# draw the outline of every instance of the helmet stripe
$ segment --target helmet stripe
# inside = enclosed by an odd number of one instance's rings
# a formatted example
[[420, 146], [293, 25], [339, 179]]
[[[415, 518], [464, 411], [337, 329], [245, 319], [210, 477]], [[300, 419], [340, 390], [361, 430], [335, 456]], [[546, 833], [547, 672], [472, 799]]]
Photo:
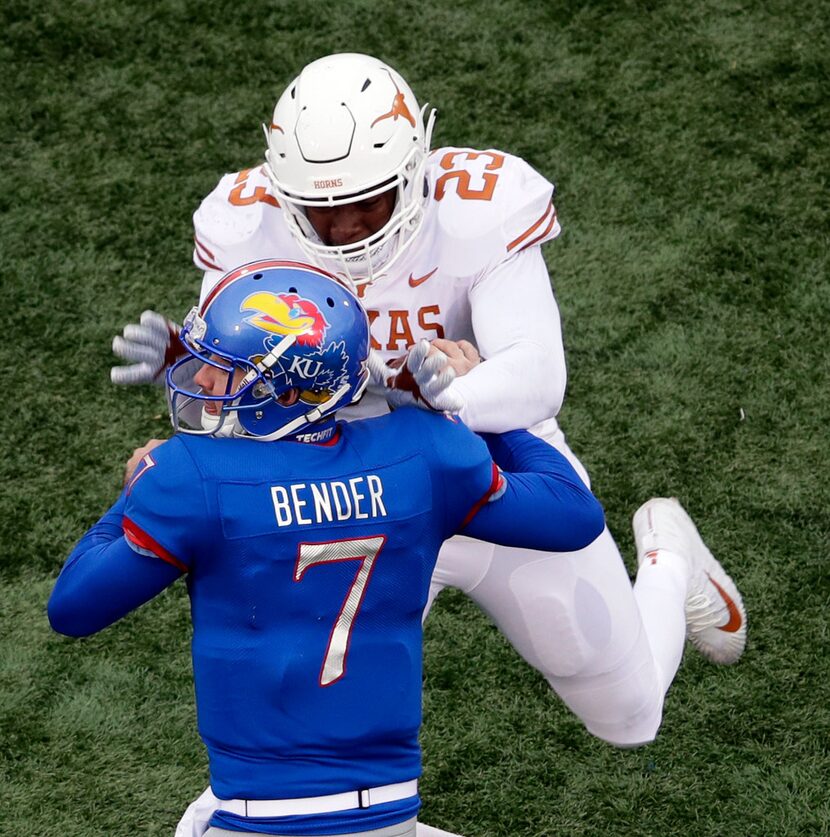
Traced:
[[206, 297], [201, 307], [200, 314], [204, 316], [213, 302], [220, 293], [235, 281], [254, 272], [280, 267], [285, 267], [297, 269], [324, 276], [342, 285], [342, 281], [329, 272], [302, 262], [287, 260], [268, 259], [249, 263], [239, 267], [224, 276], [213, 288]]

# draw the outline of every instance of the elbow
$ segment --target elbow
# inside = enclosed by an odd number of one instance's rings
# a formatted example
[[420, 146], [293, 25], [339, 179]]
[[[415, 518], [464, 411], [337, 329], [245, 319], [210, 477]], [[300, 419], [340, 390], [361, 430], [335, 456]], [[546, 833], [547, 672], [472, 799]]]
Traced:
[[540, 411], [543, 415], [540, 421], [554, 417], [558, 415], [564, 402], [566, 390], [566, 376], [564, 363], [554, 362], [554, 357], [548, 350], [544, 350], [544, 370], [546, 385], [542, 387]]
[[599, 538], [605, 528], [605, 519], [603, 506], [592, 495], [588, 495], [578, 512], [574, 513], [571, 519], [570, 536], [570, 543], [564, 551], [578, 551], [587, 547]]
[[528, 427], [557, 416], [563, 405], [566, 389], [566, 374], [564, 361], [555, 345], [545, 345], [535, 342], [528, 342], [522, 348], [523, 363], [517, 370], [516, 381], [527, 381], [526, 370], [534, 370], [530, 384], [522, 405], [523, 411]]
[[528, 427], [530, 428], [543, 422], [555, 419], [558, 415], [562, 407], [563, 401], [563, 397], [559, 395], [554, 390], [550, 392], [543, 393], [541, 399], [538, 403], [538, 408], [534, 411], [528, 411]]
[[599, 537], [605, 529], [606, 524], [603, 507], [598, 500], [592, 496], [592, 500], [586, 513], [585, 529], [586, 535], [589, 538], [585, 546], [589, 545]]
[[86, 625], [78, 612], [61, 596], [53, 592], [47, 605], [47, 615], [50, 626], [57, 633], [67, 636], [77, 638], [88, 636], [96, 631]]

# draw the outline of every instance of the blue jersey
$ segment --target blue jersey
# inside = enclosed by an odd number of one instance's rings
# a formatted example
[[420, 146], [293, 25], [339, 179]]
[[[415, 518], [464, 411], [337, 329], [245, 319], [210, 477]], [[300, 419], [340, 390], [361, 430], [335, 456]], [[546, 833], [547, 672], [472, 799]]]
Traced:
[[[50, 617], [56, 625], [62, 603], [86, 597], [84, 618], [110, 622], [186, 571], [193, 623], [193, 661], [199, 730], [208, 750], [212, 791], [221, 798], [269, 799], [319, 796], [407, 781], [420, 775], [421, 665], [421, 618], [440, 543], [461, 529], [507, 543], [552, 548], [584, 546], [602, 530], [602, 511], [557, 451], [527, 434], [512, 434], [545, 459], [554, 479], [534, 485], [535, 474], [511, 474], [505, 487], [486, 444], [457, 421], [417, 409], [403, 409], [381, 418], [341, 424], [333, 443], [324, 445], [176, 436], [144, 458], [118, 504], [75, 550], [107, 549], [105, 527], [120, 515], [124, 533], [120, 548], [134, 555], [136, 577], [128, 587], [121, 562], [118, 580], [105, 581], [102, 564], [77, 572], [67, 563], [50, 602]], [[418, 797], [363, 810], [253, 822], [220, 811], [213, 823], [236, 830], [323, 833], [384, 827], [416, 814]], [[122, 585], [127, 599], [111, 613], [98, 600], [95, 583]], [[516, 447], [500, 453], [507, 461]], [[493, 450], [505, 442], [494, 436]]]

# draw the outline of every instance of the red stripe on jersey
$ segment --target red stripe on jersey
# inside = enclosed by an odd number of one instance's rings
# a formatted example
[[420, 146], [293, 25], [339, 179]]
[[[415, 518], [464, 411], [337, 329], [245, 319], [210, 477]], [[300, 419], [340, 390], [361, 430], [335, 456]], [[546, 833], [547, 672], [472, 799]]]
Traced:
[[555, 219], [556, 214], [551, 201], [540, 218], [523, 233], [507, 245], [507, 251], [509, 252], [522, 243], [527, 238], [533, 234], [544, 222], [548, 217], [549, 213], [553, 211]]
[[210, 259], [215, 261], [215, 257], [214, 253], [210, 250], [199, 240], [197, 236], [194, 236], [194, 240], [196, 244]]
[[[194, 257], [207, 269], [219, 271], [223, 269], [216, 264], [215, 265], [214, 256], [198, 239], [194, 237], [196, 248], [194, 252]], [[210, 258], [207, 258], [199, 251], [203, 251]]]
[[478, 502], [471, 508], [460, 527], [462, 529], [470, 522], [484, 505], [488, 502], [492, 495], [501, 488], [503, 481], [503, 477], [494, 461], [492, 464], [492, 478], [490, 487]]
[[158, 543], [131, 520], [125, 516], [122, 522], [122, 526], [126, 538], [136, 546], [143, 550], [147, 550], [151, 552], [157, 557], [175, 567], [184, 573], [188, 572], [188, 567], [171, 553]]
[[546, 238], [557, 221], [557, 215], [555, 209], [553, 215], [553, 216], [544, 231], [538, 236], [532, 240], [524, 244], [520, 249], [520, 251], [532, 246], [540, 242]]
[[202, 257], [198, 250], [194, 250], [194, 260], [201, 269], [215, 271], [221, 273], [221, 269], [219, 266], [212, 263]]

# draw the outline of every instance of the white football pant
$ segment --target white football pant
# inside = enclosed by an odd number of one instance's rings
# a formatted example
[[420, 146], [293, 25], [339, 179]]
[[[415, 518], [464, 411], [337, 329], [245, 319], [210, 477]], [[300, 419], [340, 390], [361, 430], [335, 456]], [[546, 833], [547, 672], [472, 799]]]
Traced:
[[[686, 570], [684, 561], [670, 556], [658, 566], [644, 566], [633, 589], [617, 546], [607, 528], [590, 546], [573, 553], [550, 553], [499, 546], [457, 535], [443, 545], [433, 574], [425, 616], [438, 593], [447, 586], [460, 589], [477, 603], [527, 662], [542, 673], [555, 692], [594, 735], [619, 747], [634, 747], [653, 740], [661, 723], [663, 699], [680, 663], [685, 637]], [[588, 476], [559, 431], [550, 441], [569, 459], [588, 486]]]

